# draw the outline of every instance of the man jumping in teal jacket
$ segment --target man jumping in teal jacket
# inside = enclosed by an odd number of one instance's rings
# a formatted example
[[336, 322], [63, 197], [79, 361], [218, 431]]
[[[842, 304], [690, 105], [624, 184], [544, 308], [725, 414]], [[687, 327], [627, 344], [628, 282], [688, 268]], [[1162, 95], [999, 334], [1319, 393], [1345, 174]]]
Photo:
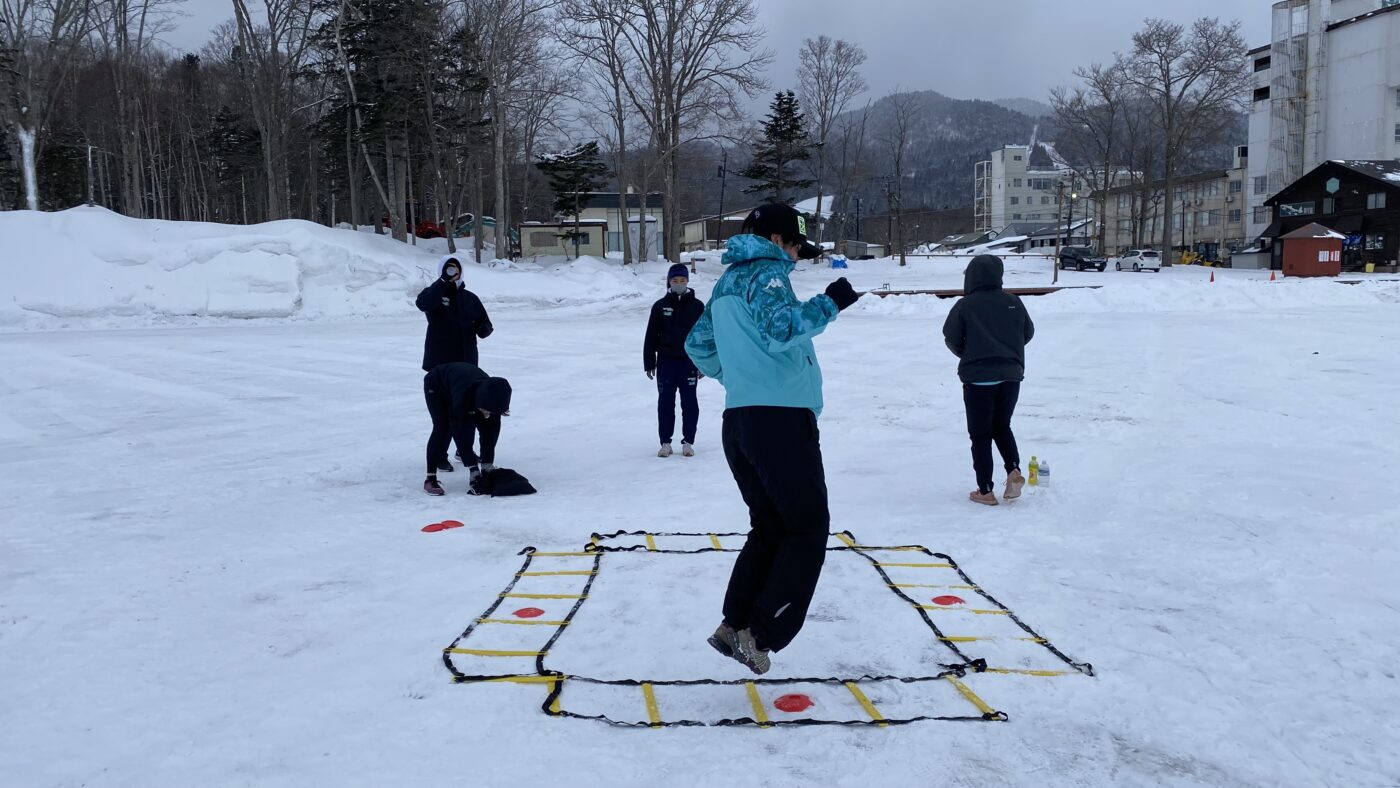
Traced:
[[743, 234], [729, 239], [722, 262], [728, 268], [716, 284], [704, 313], [686, 340], [686, 351], [702, 374], [719, 381], [727, 391], [722, 433], [724, 453], [750, 514], [751, 530], [733, 569], [723, 604], [723, 621], [708, 643], [761, 675], [770, 669], [770, 653], [786, 647], [801, 629], [824, 562], [830, 520], [817, 422], [822, 406], [822, 377], [811, 340], [859, 297], [844, 277], [830, 284], [825, 293], [801, 303], [788, 280], [796, 259], [815, 257], [820, 252], [806, 240], [803, 217], [789, 205], [774, 204], [758, 207], [745, 219]]

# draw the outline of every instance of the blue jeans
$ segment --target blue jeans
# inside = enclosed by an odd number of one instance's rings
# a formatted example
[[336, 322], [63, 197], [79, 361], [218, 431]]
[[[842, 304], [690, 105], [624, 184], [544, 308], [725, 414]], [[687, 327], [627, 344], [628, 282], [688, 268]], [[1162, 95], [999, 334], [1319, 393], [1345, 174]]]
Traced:
[[672, 443], [675, 427], [675, 403], [678, 391], [681, 399], [683, 441], [693, 445], [695, 441], [699, 412], [697, 393], [699, 372], [688, 359], [676, 359], [660, 358], [657, 365], [656, 376], [659, 397], [658, 404], [659, 439], [662, 444]]

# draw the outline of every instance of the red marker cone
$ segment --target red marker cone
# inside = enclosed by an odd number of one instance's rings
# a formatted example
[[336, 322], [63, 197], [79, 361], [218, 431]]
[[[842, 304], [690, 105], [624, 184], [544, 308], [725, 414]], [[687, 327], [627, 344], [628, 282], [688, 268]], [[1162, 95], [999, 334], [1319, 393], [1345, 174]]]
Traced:
[[1213, 270], [1212, 269], [1210, 276], [1210, 283], [1214, 283], [1215, 281], [1215, 275]]
[[1276, 281], [1276, 272], [1272, 270], [1271, 271], [1270, 280], [1271, 282]]

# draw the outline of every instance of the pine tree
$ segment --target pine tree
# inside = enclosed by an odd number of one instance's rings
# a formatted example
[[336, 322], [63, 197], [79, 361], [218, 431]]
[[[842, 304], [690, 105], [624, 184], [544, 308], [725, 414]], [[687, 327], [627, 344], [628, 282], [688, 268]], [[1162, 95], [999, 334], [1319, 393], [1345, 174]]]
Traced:
[[796, 164], [810, 159], [813, 147], [805, 127], [805, 116], [800, 110], [797, 98], [792, 91], [780, 91], [775, 96], [768, 116], [763, 125], [763, 138], [755, 144], [752, 162], [738, 175], [757, 181], [755, 185], [745, 188], [744, 193], [766, 195], [766, 201], [791, 204], [793, 198], [792, 191], [809, 188], [816, 182], [811, 179], [802, 179], [791, 171]]
[[581, 237], [580, 214], [586, 206], [586, 194], [604, 187], [609, 172], [600, 155], [598, 143], [594, 141], [582, 144], [564, 153], [540, 155], [536, 165], [546, 176], [555, 195], [553, 206], [556, 213], [573, 216], [574, 220], [574, 230], [570, 236], [575, 248], [575, 257], [578, 257], [578, 244]]

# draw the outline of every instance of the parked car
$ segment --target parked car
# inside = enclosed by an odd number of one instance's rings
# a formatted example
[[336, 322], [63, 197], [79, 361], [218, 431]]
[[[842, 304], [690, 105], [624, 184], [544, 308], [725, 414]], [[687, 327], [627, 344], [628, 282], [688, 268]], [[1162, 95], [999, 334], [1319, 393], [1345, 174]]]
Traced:
[[1061, 249], [1059, 257], [1059, 268], [1068, 270], [1072, 268], [1078, 271], [1084, 271], [1088, 269], [1092, 269], [1102, 272], [1106, 269], [1107, 263], [1106, 259], [1099, 255], [1090, 247], [1076, 247], [1070, 246]]
[[1134, 272], [1148, 270], [1159, 273], [1161, 266], [1161, 257], [1159, 252], [1152, 250], [1131, 250], [1115, 260], [1115, 270], [1120, 271], [1129, 270]]

